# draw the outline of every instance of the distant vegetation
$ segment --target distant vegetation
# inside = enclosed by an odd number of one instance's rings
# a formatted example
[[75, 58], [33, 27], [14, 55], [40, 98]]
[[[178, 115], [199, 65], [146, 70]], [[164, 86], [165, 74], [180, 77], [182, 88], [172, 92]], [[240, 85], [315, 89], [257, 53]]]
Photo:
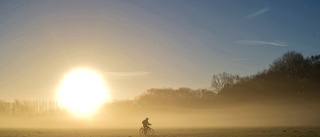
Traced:
[[[285, 100], [296, 99], [308, 101], [319, 101], [320, 93], [320, 55], [313, 56], [304, 58], [302, 54], [293, 51], [289, 51], [281, 57], [277, 59], [271, 64], [269, 68], [262, 71], [254, 75], [245, 77], [240, 77], [236, 75], [228, 75], [225, 73], [214, 75], [212, 81], [212, 85], [213, 89], [217, 89], [218, 95], [229, 97], [241, 100], [249, 100], [256, 99], [254, 100], [269, 99], [278, 99]], [[216, 82], [221, 81], [223, 82]]]
[[63, 113], [65, 112], [59, 107], [58, 102], [54, 101], [35, 100], [31, 101], [26, 101], [16, 100], [13, 102], [9, 102], [1, 100], [0, 101], [0, 113], [1, 115], [14, 116], [31, 116], [29, 115], [38, 116], [49, 116], [59, 115]]
[[136, 103], [142, 106], [162, 106], [160, 105], [197, 107], [202, 106], [219, 105], [219, 103], [239, 103], [255, 101], [261, 102], [266, 101], [273, 101], [288, 102], [292, 101], [313, 102], [320, 102], [320, 55], [311, 56], [311, 57], [304, 58], [302, 54], [294, 51], [289, 51], [273, 62], [269, 68], [250, 76], [240, 77], [239, 75], [229, 74], [225, 72], [213, 75], [210, 87], [210, 89], [202, 89], [194, 90], [189, 88], [169, 89], [171, 88], [163, 89], [150, 89], [135, 99]]
[[[313, 56], [304, 58], [302, 54], [294, 51], [289, 51], [273, 62], [268, 69], [266, 69], [254, 75], [242, 77], [234, 74], [229, 74], [225, 72], [213, 75], [209, 89], [192, 89], [185, 87], [176, 89], [168, 88], [155, 88], [149, 89], [139, 96], [132, 100], [119, 100], [105, 105], [105, 108], [110, 111], [116, 111], [145, 110], [149, 110], [149, 109], [162, 111], [180, 108], [179, 110], [194, 108], [215, 108], [238, 105], [242, 103], [253, 103], [257, 104], [270, 103], [281, 104], [279, 103], [296, 104], [306, 104], [304, 103], [319, 104], [320, 92], [320, 55]], [[17, 100], [13, 102], [0, 101], [0, 114], [51, 115], [58, 115], [64, 113], [58, 105], [58, 103], [53, 101], [21, 101]]]

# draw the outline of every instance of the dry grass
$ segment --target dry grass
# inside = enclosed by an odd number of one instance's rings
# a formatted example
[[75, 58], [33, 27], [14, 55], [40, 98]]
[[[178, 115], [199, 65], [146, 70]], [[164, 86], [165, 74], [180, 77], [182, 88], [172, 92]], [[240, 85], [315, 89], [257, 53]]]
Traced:
[[[214, 129], [203, 129], [205, 128], [199, 129], [155, 129], [155, 135], [152, 137], [315, 137], [320, 136], [320, 128], [316, 127], [292, 128], [281, 127], [277, 128], [236, 128]], [[0, 129], [0, 137], [141, 137], [138, 133], [138, 129]]]

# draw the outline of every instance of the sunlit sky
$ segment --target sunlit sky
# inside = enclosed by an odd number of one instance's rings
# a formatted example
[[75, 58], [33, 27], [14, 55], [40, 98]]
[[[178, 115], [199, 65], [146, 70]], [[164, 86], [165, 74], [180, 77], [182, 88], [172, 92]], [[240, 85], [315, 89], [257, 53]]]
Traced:
[[37, 0], [0, 0], [0, 93], [1, 99], [51, 99], [55, 93], [58, 85], [65, 73], [77, 67], [89, 67], [96, 70], [102, 74], [111, 90], [111, 99], [131, 99], [150, 88], [172, 87], [209, 88], [211, 76], [221, 72], [226, 72], [243, 76], [254, 74], [268, 67], [273, 61], [287, 51], [293, 50], [301, 53], [305, 56], [320, 54], [320, 0], [275, 0], [271, 1], [255, 0], [141, 0], [110, 0], [106, 1], [86, 0]]

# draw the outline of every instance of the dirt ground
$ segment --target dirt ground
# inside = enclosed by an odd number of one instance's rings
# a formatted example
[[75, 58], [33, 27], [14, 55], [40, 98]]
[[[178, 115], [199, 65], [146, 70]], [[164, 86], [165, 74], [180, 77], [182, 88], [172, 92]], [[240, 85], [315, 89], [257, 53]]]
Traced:
[[[219, 128], [203, 129], [205, 128], [199, 129], [155, 129], [155, 133], [152, 137], [272, 137], [316, 137], [320, 137], [320, 127], [312, 127], [306, 128], [308, 127], [298, 128], [290, 128], [280, 127], [278, 128], [225, 128], [223, 129]], [[138, 129], [0, 129], [0, 137], [141, 137], [138, 133]]]

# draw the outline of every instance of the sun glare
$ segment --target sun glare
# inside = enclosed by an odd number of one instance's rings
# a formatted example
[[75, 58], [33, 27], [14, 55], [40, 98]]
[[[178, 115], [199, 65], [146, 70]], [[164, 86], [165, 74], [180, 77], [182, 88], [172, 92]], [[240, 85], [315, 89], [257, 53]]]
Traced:
[[109, 101], [109, 91], [107, 86], [104, 80], [101, 75], [97, 72], [91, 69], [83, 68], [79, 68], [81, 69], [76, 69], [66, 74], [59, 87], [57, 97], [61, 106], [67, 109], [73, 113], [79, 116], [87, 116], [95, 113], [98, 109], [104, 102]]

